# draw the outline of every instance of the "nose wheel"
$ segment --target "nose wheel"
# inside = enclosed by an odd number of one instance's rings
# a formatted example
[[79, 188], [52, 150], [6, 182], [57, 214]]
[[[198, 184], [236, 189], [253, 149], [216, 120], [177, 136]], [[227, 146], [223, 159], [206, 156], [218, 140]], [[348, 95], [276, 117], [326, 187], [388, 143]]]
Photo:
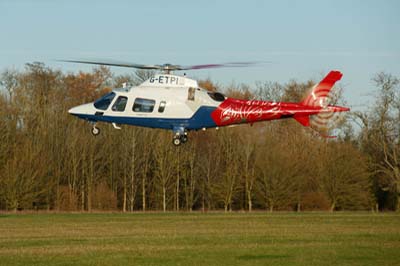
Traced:
[[181, 141], [180, 137], [174, 137], [173, 140], [173, 144], [176, 146], [180, 146], [181, 145]]

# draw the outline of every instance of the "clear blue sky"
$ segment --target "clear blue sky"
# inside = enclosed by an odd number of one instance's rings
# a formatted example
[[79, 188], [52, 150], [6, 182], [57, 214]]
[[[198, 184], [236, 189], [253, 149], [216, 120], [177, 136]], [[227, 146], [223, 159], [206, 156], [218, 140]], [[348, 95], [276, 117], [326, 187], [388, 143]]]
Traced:
[[[400, 1], [394, 0], [353, 0], [325, 1], [321, 0], [241, 1], [218, 0], [210, 1], [136, 1], [30, 0], [0, 0], [0, 70], [11, 67], [21, 70], [26, 62], [41, 61], [50, 66], [67, 71], [90, 70], [87, 66], [54, 62], [53, 59], [111, 59], [154, 64], [167, 62], [181, 64], [196, 64], [238, 61], [273, 61], [268, 66], [240, 69], [220, 69], [196, 71], [187, 74], [200, 78], [209, 77], [220, 84], [227, 85], [233, 82], [253, 84], [257, 81], [275, 81], [284, 82], [294, 79], [301, 81], [312, 78], [316, 80], [331, 69], [341, 70], [344, 74], [341, 84], [345, 87], [345, 98], [356, 110], [359, 105], [365, 105], [372, 98], [364, 96], [374, 91], [371, 79], [376, 72], [385, 71], [400, 77]], [[128, 73], [129, 69], [112, 68], [115, 73]]]

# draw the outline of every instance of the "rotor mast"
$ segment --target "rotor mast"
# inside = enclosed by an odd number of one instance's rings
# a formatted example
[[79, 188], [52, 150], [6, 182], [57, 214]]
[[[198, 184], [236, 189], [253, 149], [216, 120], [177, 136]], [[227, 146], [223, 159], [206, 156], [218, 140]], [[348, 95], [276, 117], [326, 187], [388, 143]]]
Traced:
[[174, 66], [168, 63], [165, 64], [161, 66], [163, 67], [162, 70], [164, 74], [173, 74], [173, 72], [172, 71], [177, 69], [175, 68], [174, 67]]

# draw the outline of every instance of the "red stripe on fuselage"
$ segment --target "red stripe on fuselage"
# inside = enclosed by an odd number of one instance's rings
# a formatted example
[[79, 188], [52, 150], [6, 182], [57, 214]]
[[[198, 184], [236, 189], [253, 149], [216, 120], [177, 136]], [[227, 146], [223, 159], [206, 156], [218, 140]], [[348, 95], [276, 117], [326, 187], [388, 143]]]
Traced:
[[305, 115], [311, 115], [319, 113], [322, 109], [319, 107], [312, 107], [306, 106], [296, 103], [275, 102], [252, 100], [241, 100], [228, 98], [217, 107], [210, 115], [217, 126], [223, 126], [242, 123], [250, 123], [269, 120], [291, 117], [296, 114], [300, 116]]

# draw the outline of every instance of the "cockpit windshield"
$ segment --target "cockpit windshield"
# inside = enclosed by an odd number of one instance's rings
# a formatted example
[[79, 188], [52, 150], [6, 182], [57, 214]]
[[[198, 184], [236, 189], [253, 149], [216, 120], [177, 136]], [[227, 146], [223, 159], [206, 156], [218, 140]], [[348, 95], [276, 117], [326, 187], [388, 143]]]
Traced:
[[114, 92], [110, 92], [102, 97], [96, 101], [94, 103], [95, 108], [102, 110], [106, 110], [109, 106], [114, 98], [116, 94]]

